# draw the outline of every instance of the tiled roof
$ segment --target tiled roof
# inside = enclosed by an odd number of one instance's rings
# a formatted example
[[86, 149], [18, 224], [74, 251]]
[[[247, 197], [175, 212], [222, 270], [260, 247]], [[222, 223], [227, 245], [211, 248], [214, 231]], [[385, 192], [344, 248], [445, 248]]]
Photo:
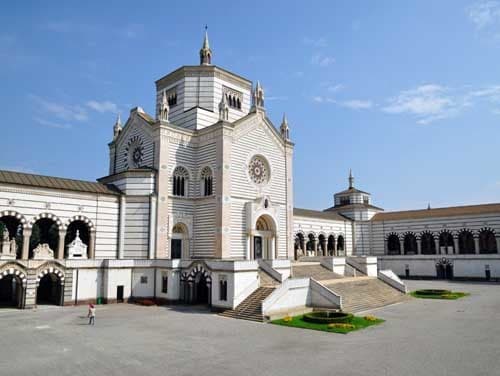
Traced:
[[388, 221], [395, 220], [418, 219], [424, 219], [438, 217], [460, 216], [471, 215], [496, 214], [495, 213], [500, 214], [500, 203], [495, 203], [491, 204], [487, 204], [466, 206], [449, 207], [428, 209], [388, 212], [378, 213], [371, 219], [374, 221]]
[[319, 211], [306, 209], [294, 208], [293, 212], [294, 216], [301, 216], [306, 217], [326, 219], [331, 220], [345, 221], [349, 221], [351, 220], [347, 218], [338, 213], [334, 212]]
[[117, 195], [119, 192], [103, 184], [79, 180], [70, 179], [47, 176], [24, 173], [10, 171], [4, 170], [0, 170], [0, 183], [19, 185], [43, 188], [59, 189], [63, 190], [83, 192], [107, 194]]

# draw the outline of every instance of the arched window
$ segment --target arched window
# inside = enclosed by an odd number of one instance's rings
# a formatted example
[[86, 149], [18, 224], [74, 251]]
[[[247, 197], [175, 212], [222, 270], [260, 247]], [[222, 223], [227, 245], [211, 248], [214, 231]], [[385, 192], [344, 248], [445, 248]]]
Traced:
[[490, 229], [482, 229], [479, 234], [479, 252], [483, 254], [489, 254], [498, 253], [496, 238], [494, 232]]
[[318, 250], [324, 256], [326, 256], [326, 245], [327, 247], [326, 241], [327, 243], [326, 237], [322, 234], [321, 233], [318, 237], [318, 243], [319, 241]]
[[450, 232], [446, 231], [442, 231], [439, 237], [439, 243], [440, 253], [447, 254], [453, 254], [455, 253], [455, 249], [453, 236]]
[[189, 175], [186, 169], [181, 166], [179, 166], [174, 169], [173, 177], [172, 192], [174, 196], [180, 196], [182, 197], [187, 196], [188, 179]]
[[306, 245], [306, 249], [309, 251], [310, 251], [314, 250], [314, 246], [315, 238], [314, 233], [313, 235], [312, 233], [308, 235], [308, 241]]
[[334, 235], [330, 235], [328, 238], [327, 251], [328, 249], [328, 255], [333, 256], [335, 252], [335, 239]]
[[416, 236], [412, 233], [407, 233], [404, 238], [404, 254], [407, 255], [412, 255], [417, 254], [417, 243]]
[[436, 254], [436, 249], [435, 240], [433, 234], [429, 232], [425, 232], [421, 234], [421, 253], [424, 254]]
[[345, 250], [345, 244], [344, 237], [343, 235], [339, 235], [337, 239], [337, 247], [338, 255], [343, 255], [343, 254]]
[[469, 230], [463, 229], [459, 234], [458, 240], [459, 244], [459, 254], [474, 254], [475, 252], [475, 247], [474, 238], [472, 232]]
[[390, 255], [400, 255], [401, 253], [401, 249], [399, 236], [396, 234], [390, 234], [387, 239], [387, 254]]
[[201, 177], [201, 191], [203, 196], [211, 196], [213, 193], [213, 178], [212, 171], [209, 166], [202, 168]]

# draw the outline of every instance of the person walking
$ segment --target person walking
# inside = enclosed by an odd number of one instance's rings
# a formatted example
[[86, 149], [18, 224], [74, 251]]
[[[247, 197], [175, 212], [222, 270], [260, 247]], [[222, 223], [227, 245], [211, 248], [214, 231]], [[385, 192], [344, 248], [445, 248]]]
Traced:
[[93, 304], [89, 304], [89, 310], [88, 314], [89, 322], [88, 324], [90, 325], [94, 325], [95, 323], [95, 306]]

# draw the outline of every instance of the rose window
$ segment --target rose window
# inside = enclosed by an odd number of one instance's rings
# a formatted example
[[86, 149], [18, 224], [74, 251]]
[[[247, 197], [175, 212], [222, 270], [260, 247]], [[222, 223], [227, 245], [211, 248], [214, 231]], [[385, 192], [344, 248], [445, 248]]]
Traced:
[[266, 160], [260, 156], [254, 156], [250, 162], [248, 168], [248, 172], [251, 179], [255, 184], [260, 185], [267, 183], [269, 180], [269, 167]]

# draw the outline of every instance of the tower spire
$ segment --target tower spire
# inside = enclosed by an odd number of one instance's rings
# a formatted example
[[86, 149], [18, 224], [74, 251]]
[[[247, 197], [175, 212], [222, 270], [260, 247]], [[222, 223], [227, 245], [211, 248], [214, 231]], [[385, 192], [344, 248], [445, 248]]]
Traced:
[[287, 118], [285, 113], [284, 112], [282, 122], [280, 126], [280, 132], [282, 137], [285, 141], [289, 140], [289, 128]]
[[116, 139], [122, 130], [121, 118], [120, 113], [118, 113], [116, 121], [113, 128], [113, 140], [117, 140]]
[[212, 52], [209, 45], [208, 32], [208, 27], [206, 24], [205, 29], [205, 33], [204, 40], [202, 46], [200, 50], [200, 65], [211, 65], [212, 53]]
[[348, 177], [349, 183], [349, 189], [352, 189], [354, 186], [354, 178], [352, 174], [352, 169], [350, 169], [349, 174], [349, 179]]

